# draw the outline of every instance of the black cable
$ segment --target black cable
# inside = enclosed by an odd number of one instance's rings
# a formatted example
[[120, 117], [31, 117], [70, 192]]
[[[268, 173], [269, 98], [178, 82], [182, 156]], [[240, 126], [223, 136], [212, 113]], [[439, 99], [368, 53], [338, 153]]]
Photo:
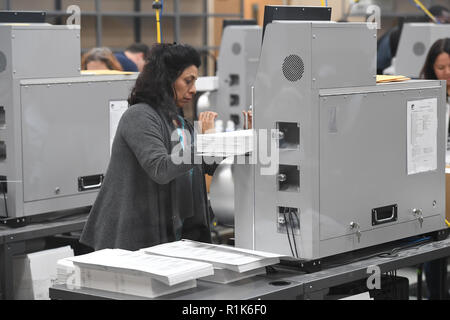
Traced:
[[6, 195], [6, 194], [3, 190], [2, 194], [3, 193], [4, 204], [5, 208], [5, 215], [7, 215], [3, 218], [9, 218], [9, 215], [7, 206]]
[[284, 221], [286, 229], [286, 232], [290, 248], [292, 256], [295, 257], [292, 246], [291, 241], [289, 236], [289, 232], [287, 224], [286, 213], [287, 212], [283, 212]]
[[292, 211], [293, 210], [289, 209], [289, 215], [291, 231], [294, 245], [295, 251], [295, 255], [298, 260], [298, 252], [297, 248], [296, 243], [294, 232], [294, 227], [293, 229], [294, 222], [292, 216]]
[[298, 258], [297, 248], [296, 243], [294, 232], [293, 225], [293, 221], [292, 216], [290, 210], [289, 212], [289, 221], [292, 237], [294, 245], [294, 249], [295, 257]]
[[[296, 219], [297, 220], [297, 224], [299, 232], [300, 234], [300, 224], [299, 217], [298, 217], [296, 212], [294, 211], [293, 210], [293, 215]], [[297, 255], [300, 256], [300, 253]]]

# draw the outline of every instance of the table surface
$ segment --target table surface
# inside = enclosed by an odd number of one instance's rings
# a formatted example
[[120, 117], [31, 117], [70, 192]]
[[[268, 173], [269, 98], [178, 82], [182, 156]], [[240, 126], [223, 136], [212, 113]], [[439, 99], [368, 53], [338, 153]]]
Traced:
[[[366, 258], [354, 258], [351, 260], [358, 260], [339, 265], [323, 265], [323, 270], [309, 274], [278, 265], [274, 267], [275, 272], [265, 275], [256, 276], [229, 284], [220, 284], [198, 281], [197, 287], [155, 298], [165, 300], [230, 300], [269, 299], [297, 299], [302, 295], [319, 291], [324, 289], [362, 279], [366, 279], [372, 274], [368, 268], [377, 265], [382, 273], [420, 264], [427, 261], [450, 257], [450, 238], [444, 240], [425, 243], [418, 243], [413, 247], [398, 250], [395, 254], [380, 256], [385, 250]], [[55, 299], [145, 299], [145, 298], [85, 288], [68, 288], [64, 283], [50, 287], [50, 298]], [[392, 252], [392, 244], [387, 251]]]

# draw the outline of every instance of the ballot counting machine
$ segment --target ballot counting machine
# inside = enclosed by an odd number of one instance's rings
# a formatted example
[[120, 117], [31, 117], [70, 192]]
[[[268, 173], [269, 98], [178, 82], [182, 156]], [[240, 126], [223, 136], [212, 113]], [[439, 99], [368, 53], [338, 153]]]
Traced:
[[297, 21], [274, 21], [266, 27], [254, 89], [253, 122], [258, 148], [263, 143], [268, 146], [271, 162], [262, 163], [260, 149], [253, 152], [258, 160], [254, 165], [233, 165], [235, 246], [245, 248], [278, 253], [303, 260], [319, 259], [413, 236], [445, 230], [445, 82], [419, 80], [376, 84], [376, 52], [377, 30], [371, 24]]
[[197, 113], [208, 110], [219, 113], [217, 119], [222, 120], [225, 126], [228, 120], [234, 121], [235, 127], [242, 127], [242, 111], [247, 111], [251, 103], [251, 87], [254, 82], [260, 54], [262, 30], [260, 26], [254, 25], [228, 25], [224, 27], [217, 63], [217, 87], [207, 93], [208, 104], [205, 106], [198, 106]]
[[403, 25], [396, 56], [394, 60], [395, 73], [413, 78], [419, 78], [427, 57], [429, 51], [431, 47], [437, 40], [450, 37], [450, 24], [420, 23], [407, 23]]
[[126, 101], [137, 75], [80, 75], [80, 26], [60, 26], [43, 24], [0, 24], [0, 208], [1, 224], [24, 224], [29, 217], [59, 212], [92, 205], [100, 188], [109, 160], [111, 143], [120, 115], [128, 106]]

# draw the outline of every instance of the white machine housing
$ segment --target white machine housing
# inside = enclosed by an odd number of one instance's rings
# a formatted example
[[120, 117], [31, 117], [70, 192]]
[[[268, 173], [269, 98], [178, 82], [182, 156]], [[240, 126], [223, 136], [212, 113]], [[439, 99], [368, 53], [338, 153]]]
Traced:
[[[274, 21], [266, 30], [254, 91], [254, 127], [256, 135], [262, 129], [276, 132], [266, 137], [267, 146], [276, 143], [279, 160], [275, 174], [264, 174], [262, 170], [270, 167], [259, 160], [255, 166], [235, 165], [233, 169], [235, 189], [235, 245], [239, 247], [272, 252], [293, 256], [286, 233], [294, 233], [298, 256], [302, 259], [317, 259], [438, 230], [445, 229], [445, 82], [417, 80], [398, 83], [376, 84], [376, 29], [364, 23], [350, 23], [285, 21]], [[434, 98], [435, 150], [436, 169], [408, 175], [407, 137], [408, 133], [407, 114], [408, 102], [428, 100]], [[293, 212], [292, 220], [286, 219], [286, 212]]]
[[101, 175], [105, 173], [110, 158], [110, 139], [114, 132], [110, 132], [110, 118], [112, 106], [118, 102], [125, 104], [137, 75], [80, 75], [80, 28], [76, 26], [58, 26], [47, 24], [0, 24], [0, 181], [2, 188], [0, 195], [0, 217], [17, 218], [93, 205], [101, 183]]
[[253, 86], [259, 61], [259, 56], [261, 48], [262, 27], [254, 25], [232, 25], [224, 28], [222, 39], [219, 52], [217, 76], [218, 82], [218, 87], [216, 91], [212, 91], [209, 96], [211, 106], [210, 110], [214, 111], [218, 113], [218, 119], [222, 120], [226, 125], [227, 120], [232, 120], [236, 126], [242, 127], [242, 111], [248, 111], [251, 104], [251, 87]]

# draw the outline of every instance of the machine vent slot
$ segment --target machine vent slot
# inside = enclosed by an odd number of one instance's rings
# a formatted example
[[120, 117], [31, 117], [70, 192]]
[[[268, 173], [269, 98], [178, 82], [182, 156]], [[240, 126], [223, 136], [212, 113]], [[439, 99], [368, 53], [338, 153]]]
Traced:
[[230, 74], [229, 77], [229, 85], [231, 86], [235, 86], [239, 85], [240, 79], [239, 80], [239, 75], [237, 74]]
[[4, 106], [0, 106], [0, 129], [4, 129], [5, 128], [6, 122], [5, 110]]
[[232, 120], [234, 122], [235, 126], [238, 126], [240, 122], [240, 115], [238, 114], [231, 114], [230, 116], [230, 120]]
[[7, 155], [6, 152], [6, 145], [5, 141], [0, 141], [0, 161], [1, 161], [5, 160]]
[[277, 176], [278, 189], [279, 191], [296, 192], [300, 192], [300, 171], [298, 166], [292, 165], [279, 165], [279, 172]]
[[300, 235], [300, 223], [299, 212], [298, 208], [285, 207], [279, 206], [277, 212], [277, 229], [278, 233], [287, 233], [285, 232], [293, 233], [296, 235]]
[[297, 55], [292, 54], [285, 58], [283, 63], [282, 68], [283, 73], [287, 80], [292, 81], [290, 82], [295, 82], [299, 80], [303, 77], [304, 71], [304, 63], [302, 59]]
[[239, 106], [240, 102], [240, 99], [239, 95], [235, 94], [231, 94], [230, 97], [230, 106], [233, 107]]
[[281, 134], [279, 137], [280, 138], [279, 143], [279, 149], [298, 149], [300, 144], [300, 127], [299, 123], [291, 122], [293, 123], [287, 122], [277, 122], [276, 127]]
[[6, 70], [7, 64], [7, 60], [5, 55], [1, 50], [0, 53], [0, 73]]

